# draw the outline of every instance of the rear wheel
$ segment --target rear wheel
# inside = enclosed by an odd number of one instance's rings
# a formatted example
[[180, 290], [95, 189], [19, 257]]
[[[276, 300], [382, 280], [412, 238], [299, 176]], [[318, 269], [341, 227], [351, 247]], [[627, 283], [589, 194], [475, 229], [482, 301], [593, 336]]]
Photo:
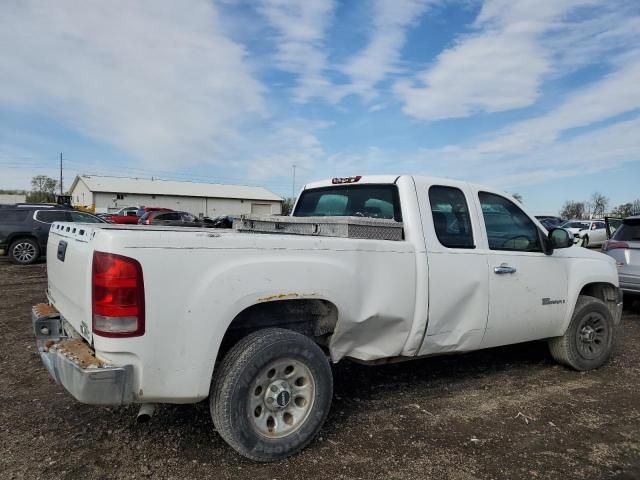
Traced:
[[218, 367], [214, 376], [210, 401], [211, 416], [218, 431], [225, 441], [243, 456], [258, 461], [272, 461], [284, 458], [299, 451], [309, 444], [318, 433], [329, 411], [333, 392], [331, 369], [323, 351], [308, 337], [289, 330], [271, 328], [256, 332], [244, 338], [230, 350]]
[[35, 240], [28, 238], [22, 238], [17, 240], [16, 240], [10, 245], [8, 253], [10, 258], [13, 263], [24, 265], [32, 264], [39, 258], [40, 252], [40, 248]]
[[582, 295], [578, 299], [570, 325], [563, 336], [550, 339], [549, 344], [551, 354], [558, 362], [580, 371], [600, 368], [608, 359], [613, 348], [614, 326], [612, 315], [606, 304], [601, 300], [590, 296]]

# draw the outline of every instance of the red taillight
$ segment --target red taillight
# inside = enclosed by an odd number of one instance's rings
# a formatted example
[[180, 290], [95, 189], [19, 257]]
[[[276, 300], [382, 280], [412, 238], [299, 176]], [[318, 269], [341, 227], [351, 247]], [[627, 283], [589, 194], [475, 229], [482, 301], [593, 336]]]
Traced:
[[145, 313], [144, 286], [142, 270], [140, 263], [134, 259], [119, 255], [96, 251], [93, 256], [92, 279], [92, 287], [93, 333], [106, 337], [131, 337], [144, 335], [145, 330]]
[[603, 243], [602, 247], [602, 251], [604, 252], [615, 249], [628, 249], [630, 248], [628, 244], [628, 243], [622, 241], [612, 240], [608, 240]]

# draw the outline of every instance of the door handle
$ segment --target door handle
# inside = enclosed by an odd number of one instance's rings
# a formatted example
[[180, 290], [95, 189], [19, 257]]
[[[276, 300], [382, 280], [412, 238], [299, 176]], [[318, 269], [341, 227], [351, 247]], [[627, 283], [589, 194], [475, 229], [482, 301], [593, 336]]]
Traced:
[[494, 273], [499, 274], [512, 274], [516, 272], [516, 269], [507, 265], [503, 263], [499, 266], [494, 267]]

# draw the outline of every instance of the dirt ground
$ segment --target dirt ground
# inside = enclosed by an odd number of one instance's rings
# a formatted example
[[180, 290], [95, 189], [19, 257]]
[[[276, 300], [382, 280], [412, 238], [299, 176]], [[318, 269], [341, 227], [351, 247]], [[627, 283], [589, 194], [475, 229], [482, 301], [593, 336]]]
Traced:
[[214, 431], [206, 403], [184, 406], [161, 406], [148, 424], [135, 423], [136, 407], [106, 408], [81, 405], [50, 380], [36, 352], [30, 322], [31, 305], [45, 300], [45, 264], [18, 268], [2, 258], [0, 262], [0, 324], [5, 340], [0, 351], [0, 477], [4, 479], [39, 478], [55, 479], [100, 478], [333, 479], [565, 479], [640, 478], [640, 304], [629, 306], [625, 312], [620, 346], [608, 365], [594, 372], [578, 373], [553, 364], [544, 343], [539, 342], [457, 356], [442, 357], [372, 368], [343, 361], [334, 367], [335, 395], [332, 410], [319, 438], [300, 454], [282, 462], [264, 465], [245, 460], [229, 448]]

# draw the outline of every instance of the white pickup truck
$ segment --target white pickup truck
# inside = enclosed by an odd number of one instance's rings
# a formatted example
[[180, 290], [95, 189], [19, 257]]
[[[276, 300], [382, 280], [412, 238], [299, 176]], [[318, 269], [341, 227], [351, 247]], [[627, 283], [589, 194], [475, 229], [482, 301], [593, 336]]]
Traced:
[[620, 322], [622, 303], [614, 259], [576, 246], [566, 230], [556, 228], [549, 233], [511, 198], [495, 190], [463, 182], [412, 176], [360, 176], [334, 179], [304, 186], [291, 217], [241, 218], [231, 230], [118, 225], [56, 223], [51, 230], [47, 249], [48, 303], [33, 307], [34, 329], [41, 356], [53, 378], [81, 402], [95, 404], [193, 403], [209, 398], [212, 420], [220, 435], [243, 456], [263, 462], [282, 458], [303, 449], [318, 433], [330, 409], [332, 390], [331, 362], [346, 358], [375, 363], [462, 352], [547, 338], [553, 358], [579, 371], [603, 366], [611, 352], [615, 326]]

